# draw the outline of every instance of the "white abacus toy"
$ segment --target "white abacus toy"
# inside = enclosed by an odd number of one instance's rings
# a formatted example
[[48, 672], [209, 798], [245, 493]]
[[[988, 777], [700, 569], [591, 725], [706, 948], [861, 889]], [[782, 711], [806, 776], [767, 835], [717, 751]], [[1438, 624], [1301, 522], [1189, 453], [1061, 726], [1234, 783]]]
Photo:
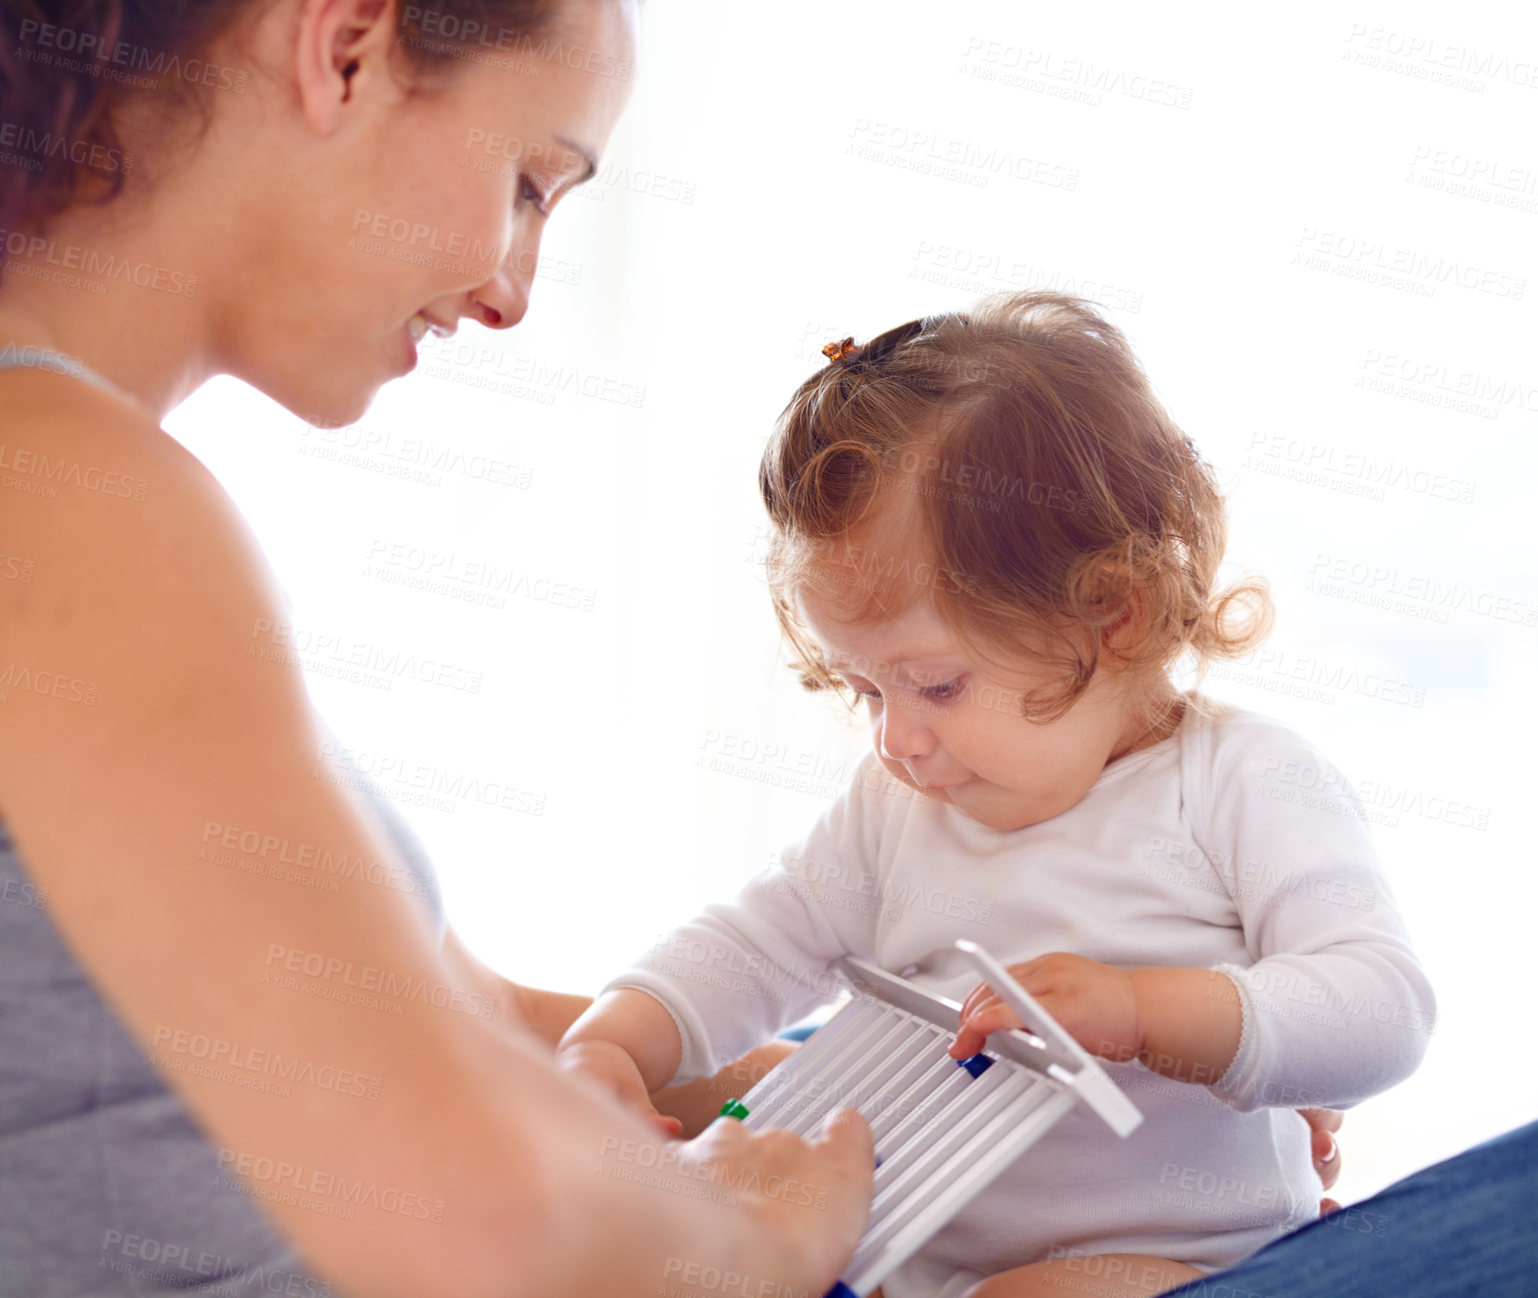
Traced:
[[731, 1101], [722, 1112], [752, 1128], [784, 1128], [807, 1136], [833, 1108], [854, 1107], [868, 1120], [874, 1134], [877, 1168], [871, 1214], [854, 1256], [827, 1298], [864, 1298], [1077, 1103], [1088, 1105], [1118, 1136], [1128, 1136], [1143, 1117], [1093, 1058], [1022, 989], [993, 957], [973, 942], [957, 941], [956, 945], [976, 966], [980, 976], [1029, 1028], [991, 1034], [985, 1052], [960, 1061], [947, 1053], [959, 1025], [960, 1006], [853, 957], [840, 958], [836, 966], [853, 987], [853, 998], [739, 1101]]

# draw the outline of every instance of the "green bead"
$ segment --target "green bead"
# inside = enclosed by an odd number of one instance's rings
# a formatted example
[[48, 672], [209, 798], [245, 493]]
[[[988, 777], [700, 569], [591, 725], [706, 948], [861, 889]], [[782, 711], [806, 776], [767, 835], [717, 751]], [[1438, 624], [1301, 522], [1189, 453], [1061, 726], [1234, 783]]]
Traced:
[[738, 1099], [731, 1099], [721, 1108], [720, 1115], [741, 1120], [748, 1116], [749, 1110]]

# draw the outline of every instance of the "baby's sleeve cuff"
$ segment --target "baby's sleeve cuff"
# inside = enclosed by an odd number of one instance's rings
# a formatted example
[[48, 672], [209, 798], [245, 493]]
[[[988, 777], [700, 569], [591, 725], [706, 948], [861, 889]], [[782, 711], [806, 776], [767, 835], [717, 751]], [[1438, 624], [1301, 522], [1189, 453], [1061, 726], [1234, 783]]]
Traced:
[[1220, 964], [1213, 967], [1214, 971], [1227, 976], [1236, 988], [1241, 1011], [1241, 1036], [1233, 1058], [1222, 1076], [1207, 1088], [1213, 1095], [1228, 1106], [1239, 1111], [1249, 1111], [1258, 1107], [1251, 1095], [1259, 1054], [1259, 1033], [1256, 1026], [1256, 1013], [1245, 970], [1233, 964]]
[[681, 1012], [658, 987], [641, 976], [632, 973], [617, 978], [604, 985], [599, 991], [598, 996], [612, 990], [626, 989], [640, 991], [650, 996], [666, 1010], [678, 1030], [681, 1046], [680, 1063], [677, 1071], [668, 1085], [680, 1084], [713, 1075], [716, 1069], [705, 1057], [698, 1044], [702, 1038], [701, 1034], [694, 1030]]

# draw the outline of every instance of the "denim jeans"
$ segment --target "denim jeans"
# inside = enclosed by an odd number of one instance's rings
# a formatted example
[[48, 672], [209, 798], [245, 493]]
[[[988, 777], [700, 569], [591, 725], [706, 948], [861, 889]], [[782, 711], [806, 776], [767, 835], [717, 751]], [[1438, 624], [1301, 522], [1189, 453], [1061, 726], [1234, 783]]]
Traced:
[[1166, 1298], [1516, 1298], [1538, 1295], [1538, 1121], [1492, 1139], [1401, 1180], [1368, 1199], [1309, 1224], [1267, 1246], [1239, 1264], [1168, 1291]]

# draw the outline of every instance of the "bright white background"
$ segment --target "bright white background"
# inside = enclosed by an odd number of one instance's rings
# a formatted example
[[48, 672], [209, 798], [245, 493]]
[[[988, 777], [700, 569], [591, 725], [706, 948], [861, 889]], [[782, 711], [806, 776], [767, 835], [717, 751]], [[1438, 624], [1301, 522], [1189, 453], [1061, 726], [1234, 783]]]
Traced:
[[[595, 183], [556, 213], [528, 320], [506, 335], [466, 325], [454, 343], [427, 344], [420, 372], [387, 388], [358, 427], [324, 436], [232, 379], [210, 383], [167, 426], [213, 468], [248, 515], [289, 595], [317, 705], [399, 804], [435, 856], [453, 921], [473, 948], [512, 978], [587, 992], [703, 901], [726, 894], [816, 817], [862, 750], [863, 734], [782, 668], [763, 584], [755, 464], [772, 420], [828, 339], [876, 331], [1000, 288], [1050, 286], [1098, 298], [1131, 337], [1163, 398], [1231, 490], [1231, 559], [1271, 577], [1280, 619], [1267, 650], [1211, 682], [1215, 694], [1278, 716], [1313, 739], [1373, 795], [1376, 840], [1440, 994], [1438, 1031], [1421, 1072], [1348, 1118], [1341, 1198], [1357, 1199], [1405, 1172], [1535, 1116], [1529, 1007], [1535, 867], [1530, 832], [1537, 590], [1530, 540], [1538, 413], [1533, 295], [1538, 292], [1538, 31], [1514, 29], [1516, 5], [1088, 6], [651, 2], [633, 103]], [[334, 674], [350, 654], [445, 663], [476, 692], [383, 669], [362, 684]], [[473, 563], [515, 574], [498, 607], [471, 603]], [[443, 790], [490, 781], [510, 806], [493, 805]], [[404, 584], [431, 566], [450, 594]], [[450, 466], [410, 481], [418, 453]], [[810, 769], [811, 791], [775, 786]]]

